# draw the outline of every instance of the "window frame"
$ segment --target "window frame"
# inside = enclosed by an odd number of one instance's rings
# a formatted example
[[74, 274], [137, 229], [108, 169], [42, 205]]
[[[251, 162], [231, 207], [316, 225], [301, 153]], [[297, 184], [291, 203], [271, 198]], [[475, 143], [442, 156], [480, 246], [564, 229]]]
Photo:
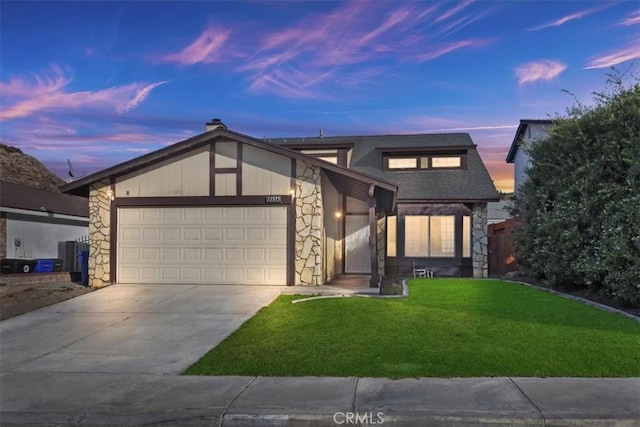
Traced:
[[[391, 154], [383, 154], [383, 170], [388, 171], [418, 171], [441, 170], [463, 170], [467, 169], [467, 153], [430, 153], [405, 154], [403, 153]], [[460, 158], [460, 165], [458, 166], [434, 167], [432, 160], [434, 158]], [[391, 167], [389, 165], [389, 159], [415, 159], [416, 167], [399, 168]], [[424, 161], [422, 160], [426, 160], [426, 166]]]

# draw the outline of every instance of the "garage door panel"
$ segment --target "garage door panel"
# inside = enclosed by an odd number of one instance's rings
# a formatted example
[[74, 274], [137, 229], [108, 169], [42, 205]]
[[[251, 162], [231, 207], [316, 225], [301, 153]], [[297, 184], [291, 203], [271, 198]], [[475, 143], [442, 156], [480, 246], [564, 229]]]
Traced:
[[222, 240], [223, 230], [220, 228], [206, 228], [208, 229], [204, 229], [204, 240], [211, 241], [220, 241]]
[[162, 260], [165, 261], [169, 261], [180, 260], [181, 258], [181, 249], [179, 248], [162, 248]]
[[118, 216], [117, 281], [124, 283], [183, 283], [258, 284], [286, 284], [286, 207], [230, 207], [156, 208], [119, 208]]
[[153, 248], [146, 247], [141, 249], [141, 257], [143, 261], [149, 260], [153, 261], [157, 261], [161, 259], [160, 256], [160, 248], [153, 247]]
[[173, 240], [178, 241], [180, 241], [181, 237], [181, 230], [178, 228], [163, 228], [162, 231], [162, 240], [167, 241]]
[[201, 234], [202, 230], [199, 228], [186, 228], [184, 229], [183, 230], [183, 240], [201, 240]]

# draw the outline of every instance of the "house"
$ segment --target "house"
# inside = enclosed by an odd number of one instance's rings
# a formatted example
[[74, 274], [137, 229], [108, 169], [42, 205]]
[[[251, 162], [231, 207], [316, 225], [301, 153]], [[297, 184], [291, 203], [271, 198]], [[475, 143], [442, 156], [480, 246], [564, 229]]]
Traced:
[[553, 122], [552, 120], [538, 119], [524, 119], [520, 121], [506, 159], [506, 163], [514, 163], [514, 190], [517, 198], [519, 189], [526, 179], [526, 172], [530, 161], [528, 153], [520, 147], [527, 147], [532, 142], [539, 139], [543, 139], [547, 137], [547, 129]]
[[436, 274], [483, 277], [487, 275], [486, 202], [498, 200], [498, 194], [468, 134], [366, 136], [268, 140], [256, 139], [230, 130], [217, 119], [208, 123], [204, 133], [93, 174], [61, 187], [64, 192], [89, 197], [91, 222], [89, 272], [91, 285], [99, 287], [112, 282], [131, 283], [175, 283], [320, 285], [345, 272], [370, 274], [370, 284], [376, 287], [381, 276], [411, 273], [412, 262], [436, 270]]
[[487, 222], [489, 225], [493, 224], [500, 223], [511, 218], [511, 211], [514, 206], [514, 193], [501, 193], [499, 202], [488, 202], [487, 207], [488, 212], [487, 217], [488, 218]]
[[88, 202], [87, 198], [53, 192], [5, 181], [0, 181], [0, 259], [9, 258], [14, 259], [63, 258], [62, 254], [61, 243], [74, 240], [88, 235], [89, 213]]

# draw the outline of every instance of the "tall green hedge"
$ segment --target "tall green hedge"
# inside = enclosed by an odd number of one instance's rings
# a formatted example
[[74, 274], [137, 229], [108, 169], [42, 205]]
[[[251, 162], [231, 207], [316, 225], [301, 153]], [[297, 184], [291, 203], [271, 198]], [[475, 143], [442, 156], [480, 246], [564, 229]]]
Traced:
[[520, 191], [514, 212], [523, 222], [522, 230], [516, 236], [514, 244], [519, 263], [549, 286], [570, 285], [601, 289], [623, 304], [640, 306], [640, 84], [625, 85], [620, 78], [609, 82], [607, 93], [596, 94], [594, 107], [586, 107], [578, 103], [569, 109], [565, 117], [556, 117], [546, 139], [537, 141], [525, 148], [530, 153], [531, 161], [527, 180]]

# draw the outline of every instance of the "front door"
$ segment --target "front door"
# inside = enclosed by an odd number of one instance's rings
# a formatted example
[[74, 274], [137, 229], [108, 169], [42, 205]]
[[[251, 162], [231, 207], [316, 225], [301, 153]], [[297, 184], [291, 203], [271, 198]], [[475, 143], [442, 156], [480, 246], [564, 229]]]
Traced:
[[371, 264], [369, 242], [370, 231], [369, 226], [369, 219], [368, 215], [346, 215], [346, 222], [345, 226], [346, 230], [345, 245], [345, 273], [350, 273], [371, 274]]

